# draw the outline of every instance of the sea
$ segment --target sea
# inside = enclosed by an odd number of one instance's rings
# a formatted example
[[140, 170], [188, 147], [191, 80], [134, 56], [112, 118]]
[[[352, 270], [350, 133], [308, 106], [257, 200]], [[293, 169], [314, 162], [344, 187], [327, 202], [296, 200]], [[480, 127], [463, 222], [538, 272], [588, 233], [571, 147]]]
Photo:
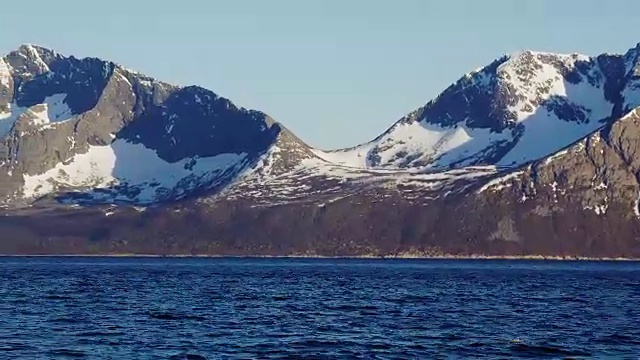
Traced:
[[286, 258], [139, 258], [75, 257], [4, 257], [0, 259], [0, 359], [472, 359], [476, 358], [501, 359], [534, 358], [565, 359], [620, 359], [640, 357], [640, 262], [616, 262], [517, 260], [296, 259]]

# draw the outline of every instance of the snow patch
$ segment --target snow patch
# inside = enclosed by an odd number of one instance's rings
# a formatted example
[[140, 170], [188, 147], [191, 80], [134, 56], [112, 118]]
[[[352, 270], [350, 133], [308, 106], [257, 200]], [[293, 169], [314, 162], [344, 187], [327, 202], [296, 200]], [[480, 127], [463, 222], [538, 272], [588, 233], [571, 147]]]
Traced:
[[[8, 111], [6, 112], [0, 113], [0, 136], [4, 136], [8, 134], [11, 130], [16, 122], [20, 117], [22, 115], [28, 110], [27, 108], [19, 107], [14, 103], [10, 103], [8, 106]], [[34, 114], [36, 117], [38, 116]]]
[[626, 77], [630, 79], [625, 88], [622, 92], [622, 96], [624, 100], [623, 109], [633, 109], [640, 105], [640, 83], [639, 79], [640, 75], [640, 54], [638, 53], [638, 49], [633, 49], [625, 55], [625, 63]]
[[139, 82], [142, 86], [151, 88], [153, 85], [152, 81], [143, 79], [139, 79]]
[[606, 204], [602, 204], [593, 206], [587, 206], [585, 209], [593, 210], [597, 215], [601, 215], [605, 214], [608, 208], [608, 204], [604, 203]]
[[11, 86], [11, 73], [8, 65], [4, 58], [0, 58], [0, 86], [7, 87]]
[[355, 148], [343, 150], [329, 151], [325, 151], [317, 149], [312, 149], [311, 151], [320, 158], [328, 162], [338, 165], [356, 168], [368, 168], [367, 159], [368, 153], [372, 146], [373, 145], [365, 146], [367, 145]]
[[[394, 127], [392, 131], [385, 134], [374, 143], [365, 144], [358, 147], [346, 150], [330, 151], [312, 150], [317, 156], [329, 162], [349, 167], [377, 169], [383, 168], [392, 169], [400, 169], [408, 166], [430, 169], [445, 169], [452, 163], [456, 163], [460, 166], [470, 165], [476, 159], [475, 155], [485, 150], [497, 142], [508, 140], [511, 136], [507, 132], [501, 133], [492, 133], [490, 129], [474, 129], [461, 125], [446, 127], [417, 121], [409, 123], [403, 123]], [[374, 166], [373, 157], [379, 165]], [[412, 158], [408, 161], [408, 156]]]
[[583, 210], [590, 210], [594, 211], [597, 215], [602, 215], [606, 213], [608, 209], [609, 203], [609, 201], [608, 196], [605, 196], [601, 204], [590, 205], [584, 206]]
[[239, 182], [246, 181], [252, 181], [261, 184], [266, 184], [276, 179], [276, 175], [274, 171], [273, 165], [278, 161], [281, 150], [278, 146], [274, 145], [251, 166], [247, 168], [238, 176]]
[[0, 136], [5, 136], [13, 127], [16, 121], [24, 115], [29, 117], [33, 125], [45, 128], [56, 123], [64, 122], [71, 119], [74, 115], [71, 110], [65, 102], [67, 94], [55, 94], [44, 99], [43, 103], [32, 106], [28, 108], [18, 106], [14, 103], [9, 104], [9, 112], [0, 113]]
[[126, 83], [129, 87], [129, 88], [133, 89], [133, 86], [127, 77], [119, 71], [115, 71], [114, 73], [118, 75], [120, 79]]
[[76, 155], [66, 163], [60, 163], [56, 167], [41, 174], [32, 176], [24, 175], [23, 197], [28, 198], [35, 198], [52, 193], [58, 188], [72, 188], [105, 189], [121, 186], [136, 190], [137, 194], [127, 199], [145, 203], [161, 200], [169, 193], [180, 195], [189, 189], [206, 184], [223, 174], [245, 159], [248, 154], [223, 154], [206, 158], [188, 158], [171, 164], [158, 157], [155, 151], [147, 148], [141, 144], [133, 144], [122, 140], [118, 140], [107, 146], [91, 146], [86, 153]]
[[608, 186], [603, 182], [602, 182], [593, 188], [595, 190], [604, 190], [608, 188]]
[[29, 54], [29, 55], [32, 59], [34, 63], [42, 73], [49, 72], [50, 70], [49, 66], [43, 61], [38, 51], [33, 45], [29, 44], [28, 43], [25, 47], [25, 48]]
[[[67, 95], [65, 94], [56, 94], [46, 98], [40, 106], [37, 105], [30, 108], [29, 112], [36, 116], [34, 123], [37, 125], [44, 125], [46, 124], [63, 122], [68, 120], [74, 116], [72, 111], [65, 102]], [[40, 109], [39, 111], [35, 109]]]
[[553, 194], [553, 202], [556, 203], [558, 202], [557, 189], [558, 191], [558, 185], [557, 181], [554, 181], [551, 185], [552, 190]]
[[548, 165], [554, 161], [554, 160], [562, 157], [568, 153], [570, 151], [567, 149], [560, 151], [546, 158], [544, 162], [544, 165]]
[[478, 194], [483, 192], [487, 190], [498, 191], [506, 187], [510, 186], [509, 182], [514, 179], [518, 178], [524, 174], [524, 171], [516, 171], [501, 177], [499, 177], [488, 182], [482, 187], [479, 189]]

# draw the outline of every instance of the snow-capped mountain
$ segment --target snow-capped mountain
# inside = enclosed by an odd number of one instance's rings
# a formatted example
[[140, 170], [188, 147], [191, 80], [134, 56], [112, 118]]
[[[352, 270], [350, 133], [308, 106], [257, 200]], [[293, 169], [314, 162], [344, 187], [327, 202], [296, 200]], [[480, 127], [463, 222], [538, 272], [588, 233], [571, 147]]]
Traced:
[[[113, 203], [150, 204], [180, 199], [191, 195], [218, 194], [222, 191], [261, 187], [255, 194], [279, 183], [280, 189], [270, 192], [275, 195], [288, 187], [284, 179], [295, 181], [298, 189], [306, 189], [310, 178], [319, 192], [335, 180], [341, 183], [394, 184], [419, 181], [418, 173], [457, 173], [484, 175], [515, 167], [553, 154], [608, 124], [640, 104], [640, 46], [622, 55], [564, 55], [526, 51], [503, 57], [478, 70], [468, 73], [423, 107], [404, 117], [373, 141], [350, 149], [330, 151], [312, 149], [262, 112], [241, 108], [209, 91], [196, 86], [180, 87], [161, 82], [108, 61], [67, 57], [38, 46], [24, 45], [0, 59], [0, 134], [5, 140], [0, 144], [2, 192], [5, 203], [26, 203], [51, 196], [66, 203]], [[294, 180], [303, 175], [307, 182]]]
[[470, 255], [640, 257], [640, 45], [623, 55], [563, 55], [526, 51], [503, 57], [461, 78], [424, 106], [401, 119], [373, 141], [348, 149], [329, 151], [314, 149], [262, 112], [242, 108], [208, 90], [195, 86], [180, 87], [162, 82], [101, 59], [67, 57], [39, 46], [25, 45], [0, 59], [0, 197], [0, 254], [97, 253], [256, 255], [342, 255], [397, 256]]
[[638, 57], [640, 46], [623, 55], [603, 55], [592, 57], [577, 54], [565, 55], [526, 51], [503, 57], [487, 66], [467, 74], [445, 90], [437, 98], [400, 120], [379, 137], [368, 143], [348, 149], [333, 151], [315, 150], [316, 154], [328, 161], [352, 167], [375, 169], [404, 169], [441, 170], [476, 165], [517, 166], [551, 154], [591, 133], [640, 104], [639, 64]]
[[200, 87], [178, 87], [158, 81], [110, 62], [92, 58], [82, 59], [62, 56], [51, 50], [31, 45], [24, 45], [0, 59], [0, 151], [0, 192], [6, 203], [26, 203], [50, 194], [65, 202], [122, 202], [146, 204], [179, 199], [194, 193], [223, 187], [252, 166], [274, 146], [285, 141], [299, 141], [264, 113], [237, 107], [228, 100]]

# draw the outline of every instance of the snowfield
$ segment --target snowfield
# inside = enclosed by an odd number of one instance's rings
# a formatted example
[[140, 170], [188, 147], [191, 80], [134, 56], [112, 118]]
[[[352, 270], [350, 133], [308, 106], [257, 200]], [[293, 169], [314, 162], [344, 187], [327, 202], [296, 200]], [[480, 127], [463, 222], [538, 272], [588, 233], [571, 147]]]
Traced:
[[106, 189], [111, 187], [124, 186], [135, 189], [138, 193], [131, 198], [122, 196], [119, 200], [127, 200], [139, 203], [150, 203], [161, 200], [169, 193], [179, 196], [196, 187], [208, 184], [228, 171], [240, 168], [245, 165], [246, 154], [224, 154], [207, 158], [189, 158], [173, 163], [169, 163], [158, 157], [155, 151], [147, 148], [141, 144], [133, 144], [123, 140], [118, 140], [107, 146], [92, 146], [86, 153], [80, 154], [48, 171], [37, 175], [24, 177], [23, 197], [35, 198], [52, 193], [58, 188]]

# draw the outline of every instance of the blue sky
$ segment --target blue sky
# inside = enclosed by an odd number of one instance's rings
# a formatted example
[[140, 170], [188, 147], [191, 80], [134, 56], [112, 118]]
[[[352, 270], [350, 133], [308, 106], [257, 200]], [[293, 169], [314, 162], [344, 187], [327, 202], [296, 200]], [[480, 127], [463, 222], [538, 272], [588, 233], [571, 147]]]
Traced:
[[0, 53], [6, 53], [24, 43], [36, 43], [76, 57], [95, 56], [114, 61], [162, 80], [185, 85], [200, 85], [232, 100], [239, 105], [267, 112], [313, 146], [328, 148], [350, 146], [372, 139], [405, 114], [424, 104], [466, 72], [486, 64], [503, 54], [525, 49], [571, 53], [624, 52], [640, 41], [636, 15], [640, 12], [640, 1], [634, 0], [406, 0], [225, 0], [140, 1], [134, 0], [111, 0], [98, 4], [77, 0], [32, 0], [28, 2], [12, 1], [2, 5]]

